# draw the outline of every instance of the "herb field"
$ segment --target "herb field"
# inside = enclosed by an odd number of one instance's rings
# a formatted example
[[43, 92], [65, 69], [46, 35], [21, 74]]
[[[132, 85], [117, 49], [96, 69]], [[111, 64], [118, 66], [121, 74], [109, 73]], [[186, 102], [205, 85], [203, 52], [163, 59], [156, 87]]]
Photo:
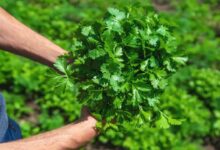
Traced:
[[95, 117], [100, 121], [97, 126], [102, 132], [93, 142], [81, 149], [90, 150], [121, 150], [125, 149], [134, 150], [205, 150], [220, 149], [220, 9], [220, 3], [216, 0], [139, 0], [135, 1], [123, 0], [61, 0], [1, 0], [0, 5], [18, 19], [60, 46], [69, 51], [69, 54], [58, 59], [55, 66], [61, 74], [56, 73], [49, 68], [26, 59], [4, 52], [0, 51], [0, 88], [7, 102], [7, 111], [12, 118], [18, 121], [21, 126], [23, 134], [26, 137], [45, 131], [53, 129], [72, 122], [78, 118], [82, 105], [87, 105]]

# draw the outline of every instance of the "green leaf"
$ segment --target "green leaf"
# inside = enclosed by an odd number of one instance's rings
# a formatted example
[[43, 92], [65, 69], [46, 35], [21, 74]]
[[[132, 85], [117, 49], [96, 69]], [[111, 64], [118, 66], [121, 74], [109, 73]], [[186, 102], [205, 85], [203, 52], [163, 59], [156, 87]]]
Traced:
[[106, 20], [106, 24], [107, 28], [109, 31], [109, 32], [114, 31], [120, 33], [123, 31], [121, 24], [116, 20]]
[[155, 77], [155, 75], [151, 74], [150, 76], [151, 86], [152, 84], [153, 88], [158, 89], [159, 88], [160, 80]]
[[159, 81], [159, 85], [160, 89], [165, 89], [165, 88], [168, 84], [167, 80], [163, 79]]
[[170, 61], [168, 60], [166, 60], [163, 62], [166, 67], [168, 71], [173, 72], [177, 71], [176, 70], [176, 68], [175, 70], [173, 66], [172, 66]]
[[143, 81], [139, 81], [133, 84], [138, 90], [143, 92], [147, 92], [151, 91], [151, 89], [150, 85]]
[[134, 87], [131, 89], [133, 89], [132, 92], [132, 98], [133, 104], [134, 106], [138, 104], [138, 103], [142, 101], [141, 97], [138, 90]]
[[102, 100], [103, 96], [101, 91], [97, 91], [93, 92], [93, 100]]
[[157, 33], [158, 33], [162, 35], [162, 36], [166, 36], [168, 32], [167, 31], [168, 29], [164, 26], [162, 25], [158, 28]]
[[159, 101], [157, 97], [153, 97], [155, 98], [147, 98], [149, 106], [154, 107]]
[[65, 73], [66, 73], [66, 69], [67, 65], [66, 60], [62, 58], [58, 58], [54, 65], [54, 67], [60, 71], [60, 72]]
[[111, 74], [109, 70], [108, 64], [102, 64], [101, 69], [102, 75], [103, 73], [103, 78], [108, 79], [110, 80], [111, 76]]
[[117, 98], [113, 101], [115, 102], [113, 103], [115, 108], [120, 109], [122, 108], [122, 100], [120, 98], [116, 97]]
[[155, 46], [157, 46], [158, 41], [158, 37], [151, 37], [149, 41], [150, 45]]
[[105, 55], [106, 53], [103, 49], [99, 48], [91, 50], [90, 50], [88, 55], [90, 55], [88, 56], [94, 60], [97, 58], [98, 58]]
[[179, 120], [171, 118], [168, 118], [168, 122], [172, 125], [181, 125], [183, 120]]
[[166, 129], [170, 127], [170, 126], [167, 119], [162, 115], [160, 115], [160, 118], [156, 121], [156, 125], [157, 127]]
[[96, 127], [98, 130], [102, 130], [103, 126], [102, 122], [98, 122], [96, 123]]
[[118, 47], [117, 49], [116, 47], [115, 56], [119, 57], [123, 55], [123, 52], [121, 47]]
[[81, 33], [85, 36], [89, 36], [89, 35], [92, 31], [92, 27], [91, 26], [87, 26], [83, 28], [82, 27], [82, 32]]
[[188, 58], [184, 57], [172, 57], [173, 60], [177, 63], [183, 65], [188, 61]]
[[121, 84], [119, 83], [124, 81], [123, 77], [122, 77], [118, 75], [112, 75], [110, 80], [110, 84], [111, 84], [113, 89], [116, 91], [118, 91], [120, 88], [119, 84]]
[[92, 79], [92, 80], [95, 84], [99, 84], [100, 82], [98, 78], [96, 77], [98, 76], [94, 76]]
[[142, 62], [140, 68], [141, 71], [145, 71], [145, 70], [147, 67], [149, 63], [149, 60], [146, 60]]
[[108, 8], [108, 12], [112, 15], [115, 16], [116, 21], [117, 20], [121, 20], [125, 18], [126, 17], [124, 12], [119, 11], [118, 9], [112, 8]]
[[151, 56], [149, 60], [150, 64], [149, 62], [150, 66], [150, 67], [154, 68], [158, 66], [158, 63], [154, 56]]

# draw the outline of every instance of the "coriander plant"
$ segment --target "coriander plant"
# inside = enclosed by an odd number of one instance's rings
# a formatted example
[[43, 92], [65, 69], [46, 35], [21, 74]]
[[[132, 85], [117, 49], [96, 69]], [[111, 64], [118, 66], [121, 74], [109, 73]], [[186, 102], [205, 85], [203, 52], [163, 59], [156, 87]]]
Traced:
[[98, 127], [104, 126], [104, 129], [110, 127], [116, 128], [128, 121], [137, 125], [148, 124], [152, 126], [167, 127], [171, 124], [179, 124], [180, 121], [173, 119], [162, 112], [159, 108], [159, 101], [160, 95], [166, 87], [167, 83], [167, 78], [181, 65], [185, 63], [186, 58], [180, 57], [177, 48], [177, 43], [171, 32], [170, 27], [162, 22], [157, 14], [142, 7], [138, 6], [135, 6], [120, 10], [113, 8], [109, 8], [107, 13], [103, 19], [94, 22], [89, 25], [84, 25], [79, 27], [79, 32], [73, 40], [72, 48], [68, 54], [58, 59], [55, 66], [61, 74], [56, 77], [59, 83], [58, 86], [62, 86], [71, 90], [76, 96], [79, 102], [89, 107], [90, 111], [100, 122], [104, 120], [105, 123], [98, 123]]

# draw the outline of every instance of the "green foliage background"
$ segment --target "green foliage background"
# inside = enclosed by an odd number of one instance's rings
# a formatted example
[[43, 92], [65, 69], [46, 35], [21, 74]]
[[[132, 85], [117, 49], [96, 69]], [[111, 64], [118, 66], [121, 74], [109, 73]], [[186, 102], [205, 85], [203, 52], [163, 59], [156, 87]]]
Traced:
[[[128, 133], [116, 133], [110, 130], [105, 135], [101, 135], [93, 142], [110, 147], [120, 147], [117, 149], [146, 150], [197, 150], [202, 149], [204, 144], [207, 144], [207, 139], [218, 139], [220, 135], [220, 37], [220, 13], [219, 9], [220, 5], [218, 0], [186, 0], [182, 1], [174, 0], [139, 0], [142, 5], [151, 5], [156, 8], [167, 22], [176, 27], [174, 31], [180, 46], [178, 48], [183, 51], [189, 58], [188, 64], [170, 79], [170, 83], [165, 92], [162, 96], [160, 104], [162, 108], [167, 114], [171, 114], [176, 118], [183, 118], [186, 120], [179, 126], [173, 126], [168, 129], [149, 128], [144, 126], [140, 128], [134, 127], [127, 124]], [[81, 106], [76, 101], [74, 97], [70, 94], [54, 93], [48, 80], [47, 73], [49, 69], [46, 67], [26, 59], [4, 52], [0, 51], [0, 88], [7, 102], [7, 110], [10, 116], [20, 123], [25, 137], [62, 126], [75, 120], [79, 115]], [[0, 5], [24, 23], [45, 36], [65, 49], [70, 50], [73, 34], [82, 20], [91, 21], [101, 17], [109, 6], [119, 8], [129, 3], [128, 0], [66, 0], [1, 0]]]

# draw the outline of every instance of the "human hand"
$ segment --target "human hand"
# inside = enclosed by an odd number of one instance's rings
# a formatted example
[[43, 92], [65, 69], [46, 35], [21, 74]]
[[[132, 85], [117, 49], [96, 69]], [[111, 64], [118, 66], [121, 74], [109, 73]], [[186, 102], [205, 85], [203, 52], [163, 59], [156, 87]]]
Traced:
[[83, 107], [81, 111], [81, 114], [80, 119], [73, 123], [72, 128], [73, 130], [70, 132], [73, 133], [72, 137], [67, 144], [68, 145], [72, 145], [70, 144], [71, 142], [73, 146], [71, 147], [74, 148], [76, 144], [78, 148], [80, 146], [78, 145], [83, 145], [90, 141], [96, 136], [98, 135], [98, 129], [97, 131], [96, 126], [97, 120], [92, 116], [87, 107]]

